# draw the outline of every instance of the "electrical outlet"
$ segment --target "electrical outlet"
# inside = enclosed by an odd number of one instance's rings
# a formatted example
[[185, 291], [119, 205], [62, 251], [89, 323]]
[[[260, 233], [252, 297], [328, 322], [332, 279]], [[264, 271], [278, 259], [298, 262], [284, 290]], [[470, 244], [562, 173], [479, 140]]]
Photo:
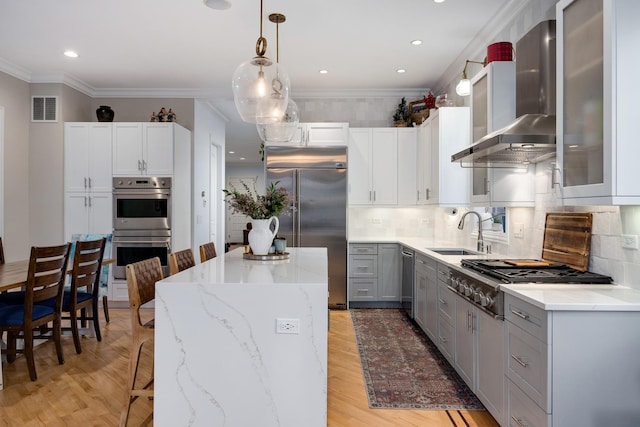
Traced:
[[300, 334], [300, 319], [280, 318], [276, 319], [277, 324], [276, 331], [279, 334]]
[[632, 249], [638, 249], [638, 236], [636, 235], [622, 235], [622, 246], [623, 248]]

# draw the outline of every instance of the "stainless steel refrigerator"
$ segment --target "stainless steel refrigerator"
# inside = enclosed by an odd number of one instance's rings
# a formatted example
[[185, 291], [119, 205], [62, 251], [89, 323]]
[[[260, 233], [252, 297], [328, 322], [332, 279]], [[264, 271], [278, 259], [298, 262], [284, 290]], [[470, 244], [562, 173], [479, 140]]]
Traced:
[[292, 200], [290, 213], [279, 216], [280, 226], [278, 235], [287, 239], [287, 246], [296, 247], [326, 247], [328, 251], [329, 299], [328, 303], [330, 308], [347, 309], [347, 238], [346, 233], [347, 211], [347, 147], [289, 147], [275, 146], [265, 148], [266, 185], [276, 181], [288, 190]]

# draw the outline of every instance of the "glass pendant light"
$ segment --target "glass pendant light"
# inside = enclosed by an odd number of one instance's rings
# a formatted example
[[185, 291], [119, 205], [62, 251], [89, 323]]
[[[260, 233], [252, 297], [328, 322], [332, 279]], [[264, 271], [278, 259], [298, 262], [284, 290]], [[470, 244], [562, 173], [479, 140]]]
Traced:
[[[299, 123], [299, 111], [296, 103], [289, 97], [286, 109], [283, 116], [278, 120], [272, 123], [266, 124], [258, 124], [256, 125], [259, 136], [265, 142], [289, 142], [295, 134]], [[275, 13], [268, 16], [270, 21], [276, 23], [276, 53], [276, 64], [279, 64], [279, 24], [286, 21], [286, 17], [280, 13]]]
[[286, 109], [289, 97], [290, 83], [286, 70], [276, 62], [275, 64], [265, 55], [267, 47], [267, 41], [262, 32], [262, 14], [263, 8], [261, 0], [260, 5], [260, 36], [256, 43], [256, 57], [244, 62], [237, 67], [232, 78], [232, 87], [236, 107], [243, 121], [260, 124], [267, 124], [276, 122], [282, 118]]

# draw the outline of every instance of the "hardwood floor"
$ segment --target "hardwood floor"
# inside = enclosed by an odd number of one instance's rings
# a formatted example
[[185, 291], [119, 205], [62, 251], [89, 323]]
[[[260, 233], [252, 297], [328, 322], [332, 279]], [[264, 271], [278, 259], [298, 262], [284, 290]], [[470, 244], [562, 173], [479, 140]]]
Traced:
[[[53, 343], [46, 343], [36, 349], [35, 356], [38, 379], [35, 383], [29, 380], [24, 357], [20, 357], [12, 364], [3, 364], [5, 389], [0, 392], [0, 426], [22, 427], [27, 426], [117, 426], [124, 401], [130, 340], [128, 309], [110, 309], [111, 324], [102, 324], [103, 341], [99, 343], [93, 338], [82, 338], [82, 354], [76, 355], [71, 337], [64, 336], [65, 365], [58, 365]], [[493, 427], [498, 425], [485, 411], [436, 411], [369, 409], [350, 315], [348, 311], [332, 311], [330, 318], [328, 369], [328, 427], [371, 427], [422, 426]], [[145, 420], [152, 409], [152, 401], [140, 398], [133, 404], [129, 426], [153, 425]], [[148, 375], [151, 368], [150, 353], [142, 355], [142, 376]]]

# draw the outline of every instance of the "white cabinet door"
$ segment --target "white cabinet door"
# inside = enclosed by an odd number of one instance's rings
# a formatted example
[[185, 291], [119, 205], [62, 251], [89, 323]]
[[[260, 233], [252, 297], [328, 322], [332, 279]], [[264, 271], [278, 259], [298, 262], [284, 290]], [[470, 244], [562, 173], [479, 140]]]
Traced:
[[469, 201], [469, 188], [470, 178], [468, 169], [461, 168], [459, 164], [451, 162], [451, 155], [469, 145], [470, 131], [470, 113], [468, 107], [445, 107], [431, 111], [430, 116], [420, 127], [418, 142], [418, 165], [419, 197], [418, 204], [453, 206], [467, 205]]
[[431, 139], [431, 127], [426, 121], [418, 128], [417, 165], [417, 171], [416, 175], [417, 187], [417, 204], [422, 205], [427, 204], [427, 194], [431, 184], [431, 147], [430, 143]]
[[173, 174], [173, 165], [174, 125], [171, 123], [143, 123], [143, 150], [144, 174], [150, 176], [169, 176]]
[[349, 189], [349, 205], [397, 205], [397, 133], [395, 128], [351, 128], [349, 132], [348, 165]]
[[349, 131], [350, 137], [348, 149], [348, 186], [349, 190], [348, 199], [350, 205], [362, 205], [371, 204], [370, 166], [371, 160], [370, 158], [371, 154], [369, 141], [370, 137], [370, 129], [366, 128], [351, 128]]
[[307, 145], [344, 146], [348, 145], [349, 137], [349, 124], [339, 122], [333, 123], [330, 122], [326, 123], [299, 123], [295, 133], [291, 141], [287, 143], [274, 143], [274, 145]]
[[111, 192], [107, 193], [101, 193], [95, 192], [89, 194], [89, 208], [88, 233], [95, 234], [111, 234], [113, 229], [112, 222], [113, 214], [112, 210], [113, 202], [113, 197]]
[[142, 141], [143, 136], [142, 129], [142, 123], [113, 123], [113, 174], [119, 176], [132, 176], [141, 175], [143, 170], [142, 163], [144, 157]]
[[397, 128], [398, 165], [397, 176], [397, 198], [398, 205], [415, 205], [417, 202], [417, 188], [416, 183], [417, 165], [418, 163], [416, 159], [417, 153], [417, 128]]
[[83, 192], [67, 192], [65, 195], [64, 214], [65, 229], [65, 240], [70, 241], [73, 234], [87, 234], [89, 231], [89, 196]]
[[372, 204], [379, 205], [393, 205], [397, 204], [397, 133], [395, 128], [374, 128], [372, 134], [371, 145], [372, 149], [371, 164], [371, 174], [373, 197]]
[[112, 167], [111, 163], [112, 149], [112, 123], [83, 123], [69, 122], [64, 125], [64, 163], [65, 191], [77, 192], [90, 191], [111, 191], [112, 185]]

